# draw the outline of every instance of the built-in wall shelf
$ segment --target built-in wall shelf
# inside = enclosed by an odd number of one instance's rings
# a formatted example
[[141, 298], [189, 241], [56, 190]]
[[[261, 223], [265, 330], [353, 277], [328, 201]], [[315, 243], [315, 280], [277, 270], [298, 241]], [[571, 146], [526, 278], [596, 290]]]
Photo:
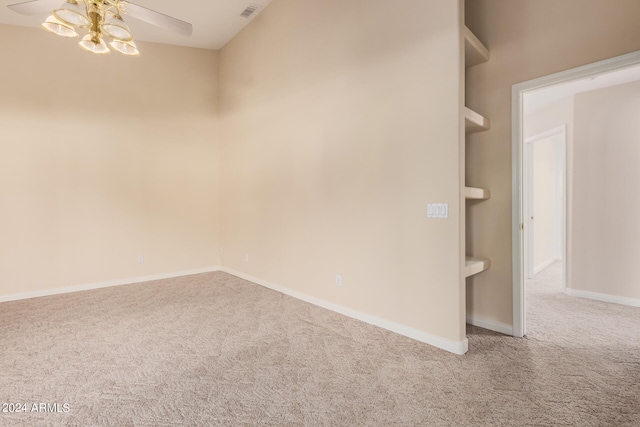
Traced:
[[[459, 67], [462, 79], [466, 81], [466, 74], [476, 70], [468, 68], [489, 61], [490, 55], [485, 45], [472, 33], [468, 27], [463, 26], [464, 44], [464, 66]], [[460, 166], [466, 173], [466, 143], [472, 138], [469, 134], [490, 130], [491, 126], [490, 120], [482, 115], [464, 105], [460, 105], [460, 119], [464, 118], [465, 128], [464, 135], [460, 134], [461, 152]], [[464, 186], [461, 190], [469, 208], [462, 210], [461, 219], [461, 228], [466, 234], [471, 231], [466, 227], [467, 215], [474, 215], [477, 202], [489, 199], [491, 195], [489, 189]], [[460, 273], [461, 280], [471, 277], [487, 270], [491, 267], [491, 259], [479, 258], [465, 255], [464, 264]], [[476, 250], [472, 247], [467, 247], [466, 242], [473, 239], [463, 239], [461, 244], [465, 247], [460, 254], [473, 254]], [[482, 292], [485, 287], [481, 284], [483, 277], [481, 276], [475, 279], [478, 283], [474, 292]], [[470, 141], [473, 146], [474, 150], [483, 148], [475, 146], [476, 142]], [[466, 281], [467, 286], [471, 287], [474, 279]], [[479, 246], [477, 251], [484, 251]], [[486, 256], [491, 253], [481, 253]], [[484, 105], [479, 103], [478, 108]]]
[[486, 200], [490, 198], [490, 190], [481, 188], [469, 187], [465, 187], [464, 190], [465, 199], [474, 200]]
[[491, 262], [489, 259], [477, 258], [467, 256], [465, 259], [465, 266], [464, 273], [466, 278], [484, 271], [490, 268]]
[[486, 118], [472, 110], [467, 107], [464, 107], [465, 129], [466, 133], [469, 133], [485, 131], [490, 129], [490, 121]]
[[464, 27], [465, 49], [465, 67], [470, 67], [485, 62], [489, 61], [490, 55], [488, 50], [480, 40], [466, 26]]

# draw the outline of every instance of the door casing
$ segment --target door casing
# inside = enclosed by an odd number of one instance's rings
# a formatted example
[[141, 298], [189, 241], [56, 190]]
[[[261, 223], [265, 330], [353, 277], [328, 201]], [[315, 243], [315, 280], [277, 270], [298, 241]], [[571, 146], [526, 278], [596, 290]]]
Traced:
[[527, 92], [590, 77], [640, 64], [640, 51], [630, 53], [600, 61], [516, 84], [512, 86], [512, 272], [513, 336], [522, 337], [526, 334], [524, 279], [524, 243], [523, 172], [523, 99]]

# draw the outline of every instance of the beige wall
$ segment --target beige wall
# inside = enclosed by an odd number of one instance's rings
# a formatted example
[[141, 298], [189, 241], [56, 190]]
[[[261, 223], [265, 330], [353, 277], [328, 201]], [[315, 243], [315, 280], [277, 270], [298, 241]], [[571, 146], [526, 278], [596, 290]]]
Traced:
[[599, 0], [547, 0], [525, 1], [493, 0], [472, 0], [466, 4], [466, 23], [491, 50], [491, 61], [471, 68], [467, 71], [467, 103], [469, 107], [487, 116], [493, 122], [491, 131], [470, 135], [466, 154], [468, 185], [490, 188], [493, 197], [485, 202], [472, 205], [468, 216], [467, 227], [470, 234], [468, 253], [484, 254], [492, 259], [492, 269], [471, 279], [467, 292], [469, 315], [507, 324], [512, 324], [512, 299], [511, 216], [512, 208], [511, 185], [511, 86], [517, 83], [640, 49], [640, 28], [637, 24], [637, 18], [640, 14], [640, 3], [636, 0], [617, 0], [614, 7], [611, 2]]
[[562, 126], [566, 126], [567, 142], [567, 146], [572, 146], [573, 134], [573, 106], [574, 100], [573, 96], [569, 96], [540, 109], [530, 113], [525, 112], [523, 123], [523, 140], [557, 127]]
[[[231, 270], [325, 301], [460, 343], [465, 337], [460, 257], [459, 97], [460, 93], [460, 9], [457, 2], [434, 0], [406, 0], [401, 7], [388, 0], [346, 1], [276, 0], [220, 53], [221, 111], [224, 140], [222, 151], [222, 245], [224, 265]], [[449, 219], [436, 220], [425, 217], [429, 202], [449, 203]], [[343, 286], [336, 286], [335, 277], [342, 274]]]
[[[0, 235], [0, 297], [113, 280], [175, 272], [219, 265], [218, 252], [219, 145], [216, 134], [217, 52], [141, 43], [142, 56], [132, 59], [113, 53], [106, 58], [93, 56], [79, 49], [74, 41], [55, 37], [40, 30], [0, 25]], [[143, 264], [136, 261], [139, 254], [145, 257]]]
[[640, 288], [637, 266], [640, 255], [640, 197], [637, 190], [637, 184], [640, 180], [640, 144], [640, 127], [637, 114], [640, 110], [640, 81], [575, 95], [574, 199], [573, 232], [573, 255], [570, 259], [573, 273], [572, 289], [629, 298], [640, 299]]

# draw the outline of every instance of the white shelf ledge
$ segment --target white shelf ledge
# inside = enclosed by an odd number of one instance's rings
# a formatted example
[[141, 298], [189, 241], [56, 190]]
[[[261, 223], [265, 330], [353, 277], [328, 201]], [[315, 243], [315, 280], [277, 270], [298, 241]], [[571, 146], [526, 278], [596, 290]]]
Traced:
[[465, 187], [464, 191], [465, 199], [478, 200], [486, 200], [490, 198], [490, 190], [481, 188]]
[[465, 278], [479, 273], [489, 269], [491, 265], [491, 261], [488, 259], [470, 257], [466, 257], [465, 262], [465, 268], [464, 272], [465, 274]]
[[486, 118], [472, 110], [467, 107], [464, 107], [465, 127], [466, 134], [471, 133], [485, 131], [490, 129], [490, 121]]
[[465, 46], [465, 66], [466, 68], [485, 62], [489, 61], [490, 56], [489, 51], [479, 39], [465, 26], [464, 30]]

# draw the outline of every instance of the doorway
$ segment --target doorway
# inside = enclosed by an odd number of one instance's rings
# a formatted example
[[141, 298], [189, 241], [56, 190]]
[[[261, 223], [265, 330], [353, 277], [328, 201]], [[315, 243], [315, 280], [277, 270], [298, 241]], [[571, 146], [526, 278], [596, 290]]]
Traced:
[[[526, 333], [525, 302], [525, 278], [530, 264], [525, 265], [525, 256], [528, 256], [525, 247], [525, 234], [532, 225], [527, 225], [526, 216], [529, 208], [525, 199], [525, 140], [523, 128], [524, 122], [524, 102], [526, 96], [540, 93], [545, 90], [557, 88], [562, 90], [556, 91], [566, 96], [581, 91], [592, 90], [602, 85], [608, 78], [595, 78], [601, 76], [613, 77], [616, 71], [622, 74], [627, 70], [640, 65], [640, 51], [628, 54], [542, 77], [514, 85], [512, 90], [512, 240], [513, 300], [513, 336], [523, 337]], [[564, 286], [567, 286], [567, 266], [571, 256], [571, 248], [565, 236], [565, 253], [563, 257], [564, 269]], [[571, 206], [568, 202], [564, 211], [571, 212]]]

